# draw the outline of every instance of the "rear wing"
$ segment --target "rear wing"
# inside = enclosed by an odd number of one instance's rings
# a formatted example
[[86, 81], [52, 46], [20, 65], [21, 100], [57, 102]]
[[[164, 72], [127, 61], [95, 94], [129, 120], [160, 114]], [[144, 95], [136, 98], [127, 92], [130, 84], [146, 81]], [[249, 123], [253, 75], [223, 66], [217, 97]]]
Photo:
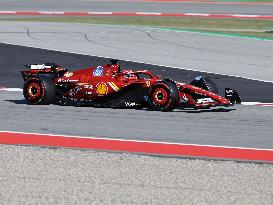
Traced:
[[32, 64], [26, 65], [24, 66], [28, 69], [27, 70], [21, 71], [21, 73], [24, 79], [25, 80], [31, 77], [42, 75], [48, 75], [52, 78], [54, 79], [59, 77], [63, 75], [67, 70], [67, 69], [62, 68], [58, 65], [54, 63], [46, 63], [42, 64]]

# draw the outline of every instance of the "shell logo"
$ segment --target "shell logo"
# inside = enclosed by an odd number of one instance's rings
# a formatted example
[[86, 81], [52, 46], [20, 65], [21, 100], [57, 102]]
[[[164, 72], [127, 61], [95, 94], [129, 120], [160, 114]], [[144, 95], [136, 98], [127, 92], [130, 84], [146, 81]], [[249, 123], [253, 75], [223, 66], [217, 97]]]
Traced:
[[99, 95], [103, 95], [107, 94], [108, 88], [106, 84], [104, 83], [98, 83], [96, 87], [97, 87], [97, 92]]

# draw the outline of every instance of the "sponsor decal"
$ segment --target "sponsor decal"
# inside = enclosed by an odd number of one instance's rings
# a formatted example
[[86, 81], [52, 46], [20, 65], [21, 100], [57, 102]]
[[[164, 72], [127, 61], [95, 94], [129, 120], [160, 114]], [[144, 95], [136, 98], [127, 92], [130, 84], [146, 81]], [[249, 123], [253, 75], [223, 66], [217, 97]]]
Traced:
[[180, 103], [184, 103], [188, 102], [188, 99], [186, 95], [184, 94], [182, 98], [180, 99]]
[[202, 99], [198, 99], [197, 102], [198, 103], [202, 103], [200, 104], [204, 103], [215, 102], [210, 98], [200, 98]]
[[112, 82], [108, 82], [108, 83], [112, 89], [116, 91], [117, 93], [120, 89], [116, 84]]
[[226, 98], [227, 97], [232, 97], [234, 94], [234, 90], [230, 89], [225, 89]]
[[125, 106], [130, 107], [136, 106], [138, 104], [134, 102], [125, 102]]
[[150, 87], [150, 81], [146, 81], [146, 87]]
[[76, 96], [78, 92], [82, 89], [80, 86], [77, 87], [69, 91], [69, 96], [72, 97]]
[[43, 64], [32, 64], [34, 65], [30, 65], [30, 69], [33, 70], [40, 70], [44, 69], [51, 68], [51, 66], [47, 66]]
[[98, 83], [96, 87], [97, 87], [97, 93], [100, 95], [106, 95], [108, 91], [108, 89], [107, 84], [103, 83]]
[[93, 86], [91, 85], [84, 85], [83, 87], [86, 89], [93, 89]]
[[104, 70], [102, 66], [98, 66], [93, 72], [93, 76], [103, 76], [103, 72]]
[[69, 77], [73, 76], [73, 73], [71, 72], [66, 72], [64, 75], [64, 77]]
[[60, 78], [59, 80], [58, 78], [58, 82], [67, 83], [74, 83], [78, 82], [78, 80], [64, 79]]
[[149, 98], [149, 96], [144, 96], [144, 101], [147, 102], [148, 102]]
[[198, 76], [194, 78], [196, 79], [195, 80], [199, 81], [199, 79], [200, 81], [203, 76]]

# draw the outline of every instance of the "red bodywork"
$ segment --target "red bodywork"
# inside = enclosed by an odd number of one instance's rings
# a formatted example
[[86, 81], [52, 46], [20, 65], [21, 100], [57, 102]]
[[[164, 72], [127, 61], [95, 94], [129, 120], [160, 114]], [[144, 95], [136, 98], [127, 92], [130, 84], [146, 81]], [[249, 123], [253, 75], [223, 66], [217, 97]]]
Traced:
[[[114, 96], [127, 88], [133, 87], [136, 86], [142, 89], [141, 94], [135, 94], [138, 95], [144, 95], [140, 97], [144, 103], [148, 101], [148, 99], [154, 97], [148, 94], [155, 83], [164, 81], [160, 76], [156, 76], [147, 70], [141, 70], [137, 71], [127, 70], [120, 71], [120, 67], [119, 64], [106, 64], [106, 65], [94, 67], [90, 67], [86, 69], [69, 72], [67, 69], [56, 66], [53, 70], [53, 66], [45, 66], [42, 68], [38, 68], [22, 71], [23, 76], [25, 81], [40, 75], [50, 75], [58, 91], [59, 98], [66, 100], [93, 102], [101, 102], [109, 96]], [[177, 103], [177, 107], [186, 107], [203, 108], [221, 105], [222, 106], [230, 106], [231, 102], [227, 99], [215, 93], [189, 84], [172, 81], [177, 86], [179, 93], [179, 100]], [[125, 106], [132, 107], [142, 103], [139, 101], [134, 102], [134, 97], [131, 96], [127, 103], [125, 99]]]

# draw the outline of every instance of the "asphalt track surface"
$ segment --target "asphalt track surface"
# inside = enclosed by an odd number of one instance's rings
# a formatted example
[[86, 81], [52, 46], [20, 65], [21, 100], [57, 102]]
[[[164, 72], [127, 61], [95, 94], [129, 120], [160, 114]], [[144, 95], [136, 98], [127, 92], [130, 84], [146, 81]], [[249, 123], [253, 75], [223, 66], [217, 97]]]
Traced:
[[30, 0], [26, 1], [14, 0], [2, 0], [0, 3], [0, 7], [2, 11], [12, 11], [16, 10], [21, 11], [99, 11], [110, 11], [141, 12], [183, 13], [207, 13], [230, 14], [244, 14], [267, 15], [273, 15], [273, 5], [241, 5], [227, 4], [223, 5], [219, 4], [195, 3], [191, 3], [171, 2], [172, 3], [164, 2], [127, 2], [109, 1], [87, 0], [52, 0], [42, 1]]
[[198, 33], [184, 32], [154, 28], [137, 27], [81, 24], [57, 23], [1, 22], [0, 33], [0, 42], [46, 49], [64, 51], [74, 53], [79, 53], [92, 56], [101, 56], [151, 64], [193, 70], [224, 74], [273, 82], [273, 41], [267, 41], [243, 38], [221, 36], [217, 35], [207, 35]]
[[1, 91], [0, 100], [0, 115], [2, 116], [0, 126], [0, 130], [6, 130], [24, 132], [29, 132], [51, 134], [59, 134], [77, 136], [104, 137], [118, 139], [123, 139], [153, 141], [179, 143], [208, 145], [273, 149], [272, 128], [273, 121], [272, 116], [273, 112], [272, 108], [251, 106], [235, 106], [234, 108], [222, 110], [184, 111], [177, 110], [173, 112], [161, 112], [142, 110], [81, 107], [51, 105], [49, 106], [33, 106], [27, 105], [21, 92], [9, 92]]

